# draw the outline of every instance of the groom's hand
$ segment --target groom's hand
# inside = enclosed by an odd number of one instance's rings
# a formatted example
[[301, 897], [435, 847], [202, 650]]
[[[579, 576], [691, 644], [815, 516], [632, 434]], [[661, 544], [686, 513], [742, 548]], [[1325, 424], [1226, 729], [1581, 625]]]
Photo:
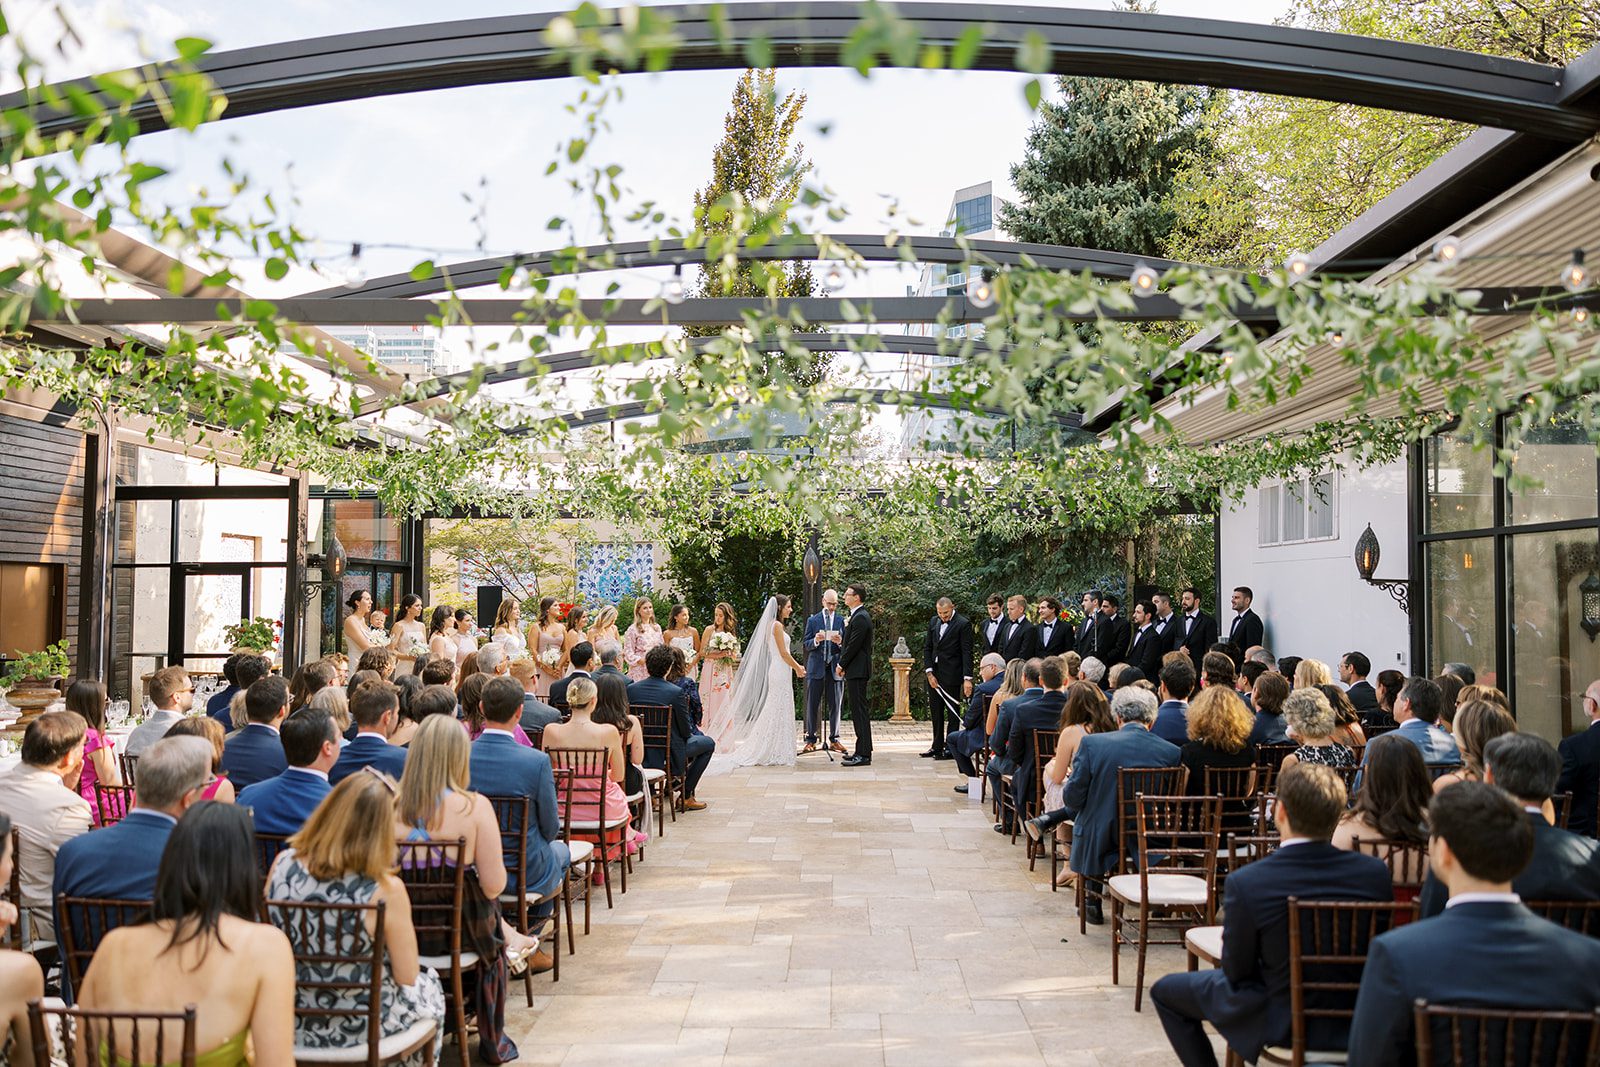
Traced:
[[842, 667], [836, 667], [836, 678], [842, 680], [844, 676], [843, 673]]

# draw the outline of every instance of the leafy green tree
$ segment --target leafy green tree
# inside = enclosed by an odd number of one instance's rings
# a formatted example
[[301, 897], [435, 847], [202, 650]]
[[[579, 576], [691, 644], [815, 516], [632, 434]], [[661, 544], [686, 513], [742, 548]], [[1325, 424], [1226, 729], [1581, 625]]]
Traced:
[[[543, 595], [572, 596], [575, 580], [572, 546], [559, 538], [553, 523], [530, 517], [516, 519], [474, 518], [445, 521], [430, 525], [425, 538], [428, 586], [432, 603], [454, 603], [461, 600], [461, 580], [477, 585], [498, 585], [519, 602], [537, 603]], [[478, 620], [486, 626], [493, 620]]]

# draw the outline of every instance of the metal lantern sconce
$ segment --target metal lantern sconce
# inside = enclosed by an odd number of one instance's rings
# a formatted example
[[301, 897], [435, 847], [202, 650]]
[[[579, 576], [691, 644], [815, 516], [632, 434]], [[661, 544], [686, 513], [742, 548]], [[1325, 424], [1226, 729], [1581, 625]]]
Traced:
[[301, 587], [303, 602], [308, 605], [321, 589], [340, 586], [348, 566], [348, 556], [341, 542], [334, 536], [330, 550], [326, 555], [309, 555], [306, 561], [307, 569], [319, 569], [324, 577], [320, 582], [304, 581]]
[[805, 612], [809, 615], [821, 610], [821, 588], [822, 572], [820, 556], [818, 551], [819, 539], [817, 531], [812, 529], [802, 566], [804, 585]]
[[1600, 634], [1600, 577], [1592, 570], [1579, 587], [1581, 606], [1581, 616], [1580, 625], [1593, 643]]
[[[1381, 555], [1381, 548], [1370, 522], [1357, 541], [1354, 557], [1360, 579], [1387, 592], [1396, 602], [1403, 612], [1409, 613], [1409, 599], [1411, 584], [1410, 579], [1383, 579], [1374, 577]], [[1596, 592], [1600, 595], [1600, 579], [1596, 580]], [[1597, 606], [1600, 606], [1600, 596], [1597, 596]], [[1599, 617], [1596, 625], [1600, 625]]]

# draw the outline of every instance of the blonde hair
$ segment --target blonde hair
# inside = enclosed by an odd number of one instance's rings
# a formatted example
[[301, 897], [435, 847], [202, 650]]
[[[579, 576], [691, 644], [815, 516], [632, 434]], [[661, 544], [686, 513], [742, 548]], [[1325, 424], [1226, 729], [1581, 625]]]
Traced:
[[444, 715], [426, 716], [409, 745], [409, 753], [400, 782], [398, 809], [399, 820], [410, 826], [428, 830], [437, 819], [444, 795], [448, 790], [469, 796], [470, 766], [470, 745], [466, 733], [453, 717]]
[[1337, 726], [1337, 718], [1330, 701], [1320, 689], [1309, 687], [1301, 687], [1293, 690], [1285, 699], [1282, 706], [1283, 717], [1297, 739], [1304, 741], [1331, 737]]
[[1200, 691], [1190, 703], [1187, 713], [1188, 738], [1200, 741], [1226, 752], [1240, 752], [1245, 746], [1253, 727], [1253, 718], [1243, 701], [1232, 689], [1221, 686], [1208, 686]]
[[287, 840], [304, 869], [316, 880], [331, 881], [355, 873], [375, 880], [395, 869], [395, 793], [391, 783], [363, 769], [343, 779], [315, 809], [301, 830]]
[[212, 774], [220, 771], [224, 748], [225, 732], [220, 722], [207, 716], [189, 716], [172, 725], [166, 736], [192, 736], [208, 742], [213, 746], [213, 757], [211, 762]]
[[598, 611], [589, 632], [593, 634], [603, 631], [607, 628], [614, 625], [618, 614], [615, 606], [607, 604]]
[[572, 680], [566, 692], [569, 707], [586, 707], [593, 704], [597, 698], [597, 688], [594, 682], [589, 678], [580, 676]]
[[520, 682], [525, 682], [535, 676], [535, 662], [529, 657], [519, 657], [510, 661], [509, 674]]
[[1293, 680], [1294, 689], [1303, 689], [1332, 683], [1332, 677], [1330, 669], [1327, 664], [1315, 659], [1302, 659], [1296, 667]]
[[333, 719], [342, 734], [350, 728], [352, 721], [349, 709], [347, 688], [340, 686], [327, 686], [313, 695], [308, 705], [313, 709], [327, 712]]

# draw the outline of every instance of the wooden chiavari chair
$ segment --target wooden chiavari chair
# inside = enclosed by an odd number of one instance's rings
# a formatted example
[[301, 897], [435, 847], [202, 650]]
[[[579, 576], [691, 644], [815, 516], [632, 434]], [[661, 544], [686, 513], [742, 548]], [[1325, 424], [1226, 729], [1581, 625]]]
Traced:
[[[1227, 837], [1227, 847], [1219, 856], [1219, 875], [1217, 900], [1221, 900], [1221, 869], [1225, 865], [1229, 871], [1234, 871], [1277, 850], [1282, 841], [1279, 837], [1238, 835], [1229, 833]], [[1196, 971], [1201, 960], [1213, 966], [1220, 965], [1222, 946], [1222, 925], [1205, 925], [1185, 930], [1184, 939], [1188, 971]]]
[[449, 840], [406, 840], [398, 843], [399, 875], [406, 886], [422, 964], [441, 973], [450, 1007], [449, 1025], [456, 1041], [461, 1067], [470, 1067], [463, 975], [486, 964], [475, 952], [463, 950], [461, 920], [465, 889], [464, 838]]
[[[675, 824], [677, 799], [682, 790], [682, 777], [671, 772], [672, 708], [662, 705], [633, 705], [629, 711], [640, 719], [645, 755], [645, 780], [656, 818], [658, 838], [663, 836], [668, 813]], [[660, 768], [653, 766], [659, 760]]]
[[[1059, 731], [1051, 729], [1032, 729], [1031, 734], [1033, 773], [1031, 795], [1028, 799], [1022, 818], [1033, 818], [1043, 814], [1045, 793], [1044, 780], [1044, 766], [1054, 757], [1059, 740]], [[1050, 853], [1052, 890], [1054, 890], [1057, 870], [1061, 860], [1056, 834], [1052, 833], [1037, 845], [1029, 838], [1028, 845], [1029, 870], [1033, 872], [1039, 854], [1047, 847]]]
[[73, 990], [80, 987], [95, 952], [106, 934], [119, 927], [141, 923], [148, 917], [152, 904], [150, 900], [74, 897], [63, 894], [57, 900], [56, 909], [58, 942], [67, 980]]
[[1435, 1005], [1419, 999], [1414, 1006], [1415, 1049], [1419, 1065], [1449, 1064], [1458, 1067], [1564, 1067], [1573, 1064], [1600, 1064], [1600, 1008], [1590, 1013], [1515, 1010]]
[[[28, 1002], [29, 1026], [35, 1064], [65, 1063], [66, 1067], [102, 1067], [106, 1064], [161, 1064], [170, 1067], [195, 1067], [196, 1006], [190, 1003], [180, 1012], [105, 1012], [51, 1005], [37, 999]], [[168, 1040], [169, 1027], [181, 1027], [174, 1039]]]
[[[1116, 800], [1116, 837], [1117, 857], [1113, 872], [1117, 874], [1127, 873], [1132, 841], [1136, 840], [1137, 807], [1134, 799], [1141, 794], [1152, 796], [1174, 796], [1182, 794], [1188, 777], [1188, 769], [1180, 765], [1171, 767], [1119, 767]], [[1087, 932], [1086, 905], [1090, 895], [1096, 896], [1103, 908], [1106, 897], [1103, 879], [1099, 879], [1103, 888], [1098, 891], [1089, 889], [1087, 884], [1091, 879], [1081, 876], [1075, 879], [1075, 902], [1080, 920], [1080, 935]]]
[[108, 785], [97, 781], [94, 785], [95, 798], [92, 814], [100, 827], [107, 827], [118, 823], [134, 808], [136, 799], [134, 787], [130, 785]]
[[[502, 851], [507, 874], [507, 884], [499, 899], [503, 909], [509, 905], [514, 915], [512, 925], [525, 936], [533, 936], [529, 908], [546, 902], [557, 905], [553, 911], [553, 981], [559, 982], [559, 953], [561, 909], [558, 904], [564, 882], [547, 895], [530, 893], [525, 885], [527, 857], [527, 836], [529, 825], [529, 799], [524, 796], [500, 796], [488, 795], [488, 799], [495, 812], [500, 832]], [[532, 969], [524, 972], [525, 997], [530, 1008], [533, 999]]]
[[[627, 816], [625, 808], [613, 814], [607, 802], [607, 785], [610, 773], [609, 752], [605, 749], [551, 749], [547, 751], [554, 767], [569, 771], [572, 776], [568, 798], [563, 814], [563, 824], [571, 836], [594, 845], [600, 868], [607, 871], [614, 859], [619, 867], [622, 894], [627, 892], [628, 857], [626, 836]], [[605, 882], [607, 907], [614, 907], [611, 879], [607, 875]], [[593, 806], [593, 812], [584, 812], [585, 818], [574, 818], [577, 805]]]
[[1523, 902], [1530, 910], [1544, 918], [1586, 936], [1600, 938], [1600, 901], [1587, 900], [1583, 901], [1539, 900]]

